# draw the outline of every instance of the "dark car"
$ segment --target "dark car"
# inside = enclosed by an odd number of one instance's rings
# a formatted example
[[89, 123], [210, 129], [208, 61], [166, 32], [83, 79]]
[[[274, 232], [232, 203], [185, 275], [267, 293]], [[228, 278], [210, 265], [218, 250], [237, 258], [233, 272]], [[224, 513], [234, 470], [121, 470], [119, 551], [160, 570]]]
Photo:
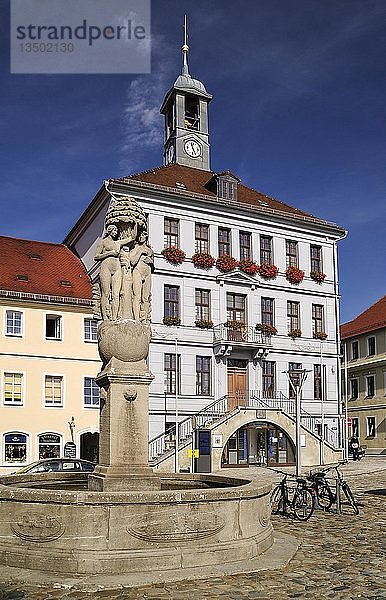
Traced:
[[23, 467], [13, 474], [22, 474], [52, 472], [90, 472], [94, 471], [96, 464], [86, 460], [80, 459], [54, 458], [56, 459], [45, 459], [37, 461]]

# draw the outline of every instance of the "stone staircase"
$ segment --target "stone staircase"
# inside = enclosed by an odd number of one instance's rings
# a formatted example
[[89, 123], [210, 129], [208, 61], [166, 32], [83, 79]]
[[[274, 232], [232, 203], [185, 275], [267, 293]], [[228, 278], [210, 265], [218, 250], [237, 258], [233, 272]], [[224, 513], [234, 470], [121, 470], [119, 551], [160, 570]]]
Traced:
[[[260, 391], [253, 391], [248, 394], [236, 394], [236, 401], [232, 398], [232, 405], [237, 404], [233, 409], [228, 408], [228, 396], [224, 396], [205, 407], [195, 414], [188, 417], [178, 424], [178, 442], [179, 454], [192, 447], [193, 431], [197, 428], [204, 427], [209, 428], [215, 433], [225, 421], [229, 424], [232, 420], [236, 421], [236, 417], [242, 411], [253, 411], [262, 415], [255, 418], [263, 418], [269, 421], [269, 414], [280, 414], [284, 419], [284, 429], [290, 433], [294, 431], [296, 419], [295, 401], [288, 398], [280, 392], [266, 396]], [[151, 466], [156, 468], [166, 461], [171, 466], [175, 452], [176, 435], [175, 428], [154, 437], [149, 443], [149, 461]], [[334, 453], [339, 451], [339, 443], [337, 432], [325, 427], [323, 441], [316, 431], [322, 428], [322, 422], [320, 418], [310, 414], [301, 408], [301, 432], [312, 437], [315, 442], [321, 443]], [[236, 422], [234, 430], [238, 429]]]

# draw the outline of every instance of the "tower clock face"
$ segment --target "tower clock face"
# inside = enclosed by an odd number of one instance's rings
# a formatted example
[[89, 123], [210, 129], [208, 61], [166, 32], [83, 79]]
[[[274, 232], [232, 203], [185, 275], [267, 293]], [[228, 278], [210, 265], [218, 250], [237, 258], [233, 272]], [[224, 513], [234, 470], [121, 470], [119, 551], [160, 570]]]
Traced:
[[187, 140], [184, 145], [184, 149], [186, 153], [187, 154], [191, 157], [194, 158], [198, 158], [201, 154], [202, 150], [201, 146], [197, 141], [193, 140]]

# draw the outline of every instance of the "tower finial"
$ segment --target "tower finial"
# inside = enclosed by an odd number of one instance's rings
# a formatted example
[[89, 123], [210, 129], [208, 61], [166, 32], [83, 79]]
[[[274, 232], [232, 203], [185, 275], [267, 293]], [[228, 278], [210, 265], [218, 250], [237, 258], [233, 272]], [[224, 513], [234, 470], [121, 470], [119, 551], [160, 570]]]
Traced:
[[183, 54], [183, 63], [182, 74], [185, 75], [190, 76], [189, 71], [187, 57], [187, 55], [189, 51], [188, 41], [187, 24], [187, 17], [185, 14], [184, 19], [184, 42], [181, 49]]

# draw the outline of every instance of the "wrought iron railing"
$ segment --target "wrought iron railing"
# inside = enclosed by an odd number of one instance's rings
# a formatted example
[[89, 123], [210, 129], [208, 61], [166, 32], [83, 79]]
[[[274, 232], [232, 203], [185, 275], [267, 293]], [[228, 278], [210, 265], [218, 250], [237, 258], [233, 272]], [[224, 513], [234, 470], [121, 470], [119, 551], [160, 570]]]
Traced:
[[230, 327], [225, 324], [220, 324], [213, 327], [214, 344], [219, 344], [225, 342], [244, 343], [259, 345], [266, 347], [271, 346], [271, 335], [266, 334], [256, 330], [255, 327], [251, 326]]

